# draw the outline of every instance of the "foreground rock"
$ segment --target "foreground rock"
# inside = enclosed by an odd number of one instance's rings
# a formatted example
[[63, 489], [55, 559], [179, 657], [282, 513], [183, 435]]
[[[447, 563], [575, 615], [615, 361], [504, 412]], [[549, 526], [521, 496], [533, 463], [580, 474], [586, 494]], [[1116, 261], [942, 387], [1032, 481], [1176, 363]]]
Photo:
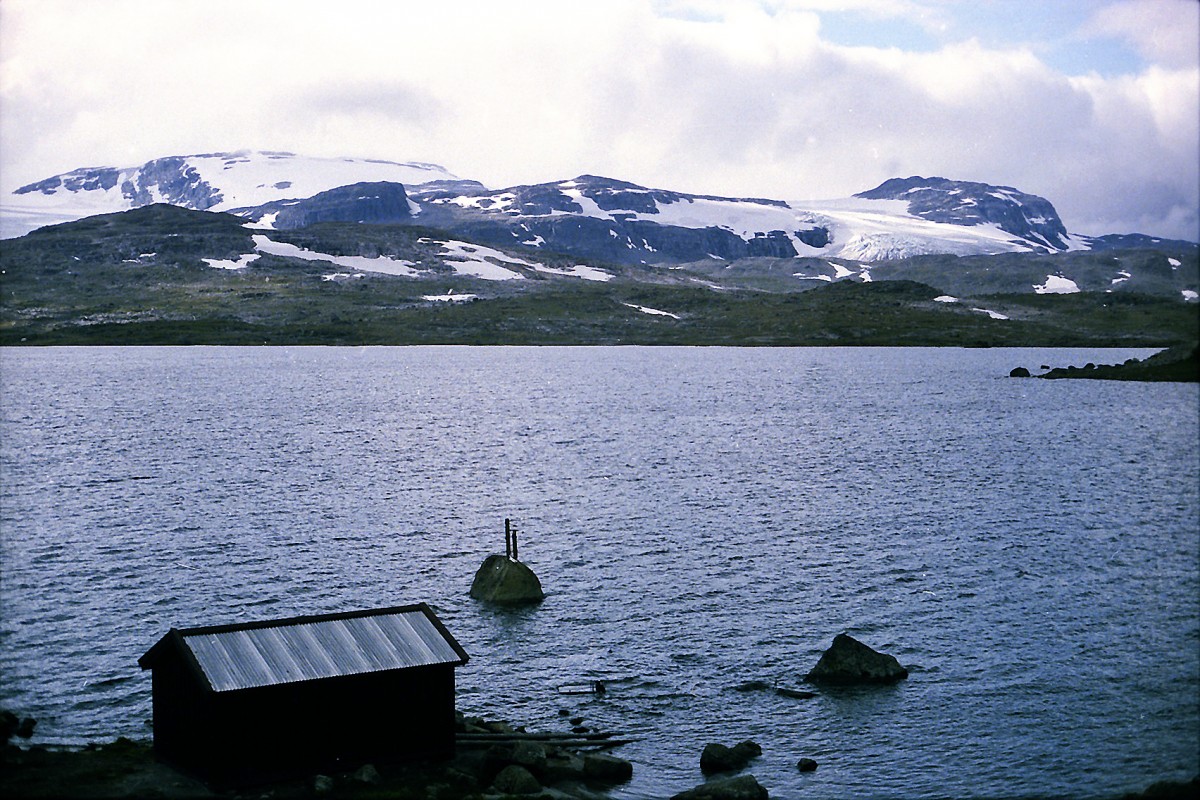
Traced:
[[805, 677], [809, 682], [839, 685], [880, 684], [890, 684], [906, 678], [909, 672], [892, 656], [879, 652], [843, 633], [836, 636], [831, 646], [821, 657], [817, 664]]
[[713, 780], [672, 796], [671, 800], [766, 800], [769, 796], [767, 789], [762, 786], [753, 775], [743, 775], [733, 778]]
[[537, 575], [527, 565], [502, 555], [496, 554], [487, 557], [475, 575], [470, 592], [472, 598], [493, 603], [510, 605], [541, 602], [545, 596]]
[[731, 748], [718, 743], [711, 743], [706, 746], [701, 754], [700, 763], [701, 771], [706, 775], [721, 772], [734, 772], [745, 768], [751, 760], [762, 754], [762, 748], [755, 742], [746, 740]]

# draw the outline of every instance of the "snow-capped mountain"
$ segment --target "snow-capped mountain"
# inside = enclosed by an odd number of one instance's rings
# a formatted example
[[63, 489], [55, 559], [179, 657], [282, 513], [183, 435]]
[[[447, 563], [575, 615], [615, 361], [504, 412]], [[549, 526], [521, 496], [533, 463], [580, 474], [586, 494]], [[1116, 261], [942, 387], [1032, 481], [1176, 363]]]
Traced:
[[412, 162], [406, 163], [367, 159], [306, 157], [284, 152], [242, 151], [159, 158], [130, 168], [98, 167], [81, 168], [21, 187], [0, 203], [0, 238], [18, 236], [38, 227], [103, 213], [110, 213], [162, 202], [198, 210], [222, 211], [258, 206], [275, 201], [305, 198], [340, 187], [363, 182], [390, 182], [412, 187], [434, 181], [453, 181], [457, 178], [438, 165]]
[[[320, 221], [416, 224], [445, 230], [469, 240], [505, 247], [563, 253], [617, 264], [650, 266], [760, 258], [818, 257], [872, 263], [923, 255], [990, 255], [1008, 253], [1051, 253], [1114, 246], [1106, 237], [1071, 236], [1050, 201], [1010, 187], [917, 176], [893, 179], [850, 198], [816, 202], [685, 194], [587, 174], [564, 181], [493, 190], [432, 164], [355, 159], [310, 158], [279, 152], [236, 152], [160, 158], [135, 168], [83, 168], [22, 187], [3, 201], [2, 236], [17, 236], [42, 225], [164, 202], [196, 210], [227, 211], [246, 217], [255, 228], [295, 229]], [[1120, 246], [1153, 246], [1158, 240], [1124, 236]]]
[[[867, 262], [938, 253], [968, 255], [1013, 252], [1053, 252], [1085, 246], [1067, 233], [1049, 201], [1002, 187], [917, 178], [906, 179], [902, 193], [887, 184], [849, 199], [800, 203], [758, 198], [733, 198], [677, 193], [589, 175], [563, 182], [469, 192], [432, 185], [409, 192], [427, 225], [463, 229], [489, 241], [577, 253], [620, 263], [677, 263], [710, 259], [733, 260], [750, 257], [837, 257]], [[934, 197], [959, 197], [958, 206], [967, 207], [966, 201], [978, 196], [973, 213], [951, 213], [954, 201], [933, 202]]]

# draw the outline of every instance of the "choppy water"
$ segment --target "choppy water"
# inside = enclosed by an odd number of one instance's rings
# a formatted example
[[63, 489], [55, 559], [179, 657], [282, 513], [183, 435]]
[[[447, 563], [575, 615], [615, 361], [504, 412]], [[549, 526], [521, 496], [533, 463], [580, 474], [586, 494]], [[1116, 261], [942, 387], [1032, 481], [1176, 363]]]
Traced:
[[[1200, 771], [1200, 436], [1197, 386], [1007, 379], [1010, 367], [1115, 362], [1147, 351], [638, 348], [5, 349], [0, 355], [0, 555], [0, 705], [39, 718], [38, 737], [49, 742], [149, 736], [150, 682], [135, 660], [169, 628], [429, 601], [473, 658], [458, 674], [460, 710], [562, 731], [560, 708], [640, 740], [618, 752], [635, 763], [635, 778], [617, 796], [664, 797], [702, 781], [697, 758], [706, 742], [756, 739], [765, 753], [750, 769], [775, 797], [1108, 797]], [[900, 658], [912, 676], [894, 688], [823, 693], [810, 701], [733, 688], [754, 679], [792, 689], [841, 630]], [[502, 550], [506, 515], [521, 528], [522, 558], [540, 575], [549, 597], [538, 608], [494, 611], [465, 596], [475, 569], [486, 554]], [[556, 687], [595, 678], [610, 682], [605, 698], [560, 696]], [[820, 762], [814, 774], [795, 770], [800, 756]]]

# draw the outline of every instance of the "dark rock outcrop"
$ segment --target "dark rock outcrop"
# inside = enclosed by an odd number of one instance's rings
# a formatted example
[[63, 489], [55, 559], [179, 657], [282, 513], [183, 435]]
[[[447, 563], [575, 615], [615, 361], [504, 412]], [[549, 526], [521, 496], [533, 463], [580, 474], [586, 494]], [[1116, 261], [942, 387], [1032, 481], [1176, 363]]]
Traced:
[[817, 664], [804, 678], [810, 682], [840, 685], [871, 684], [890, 684], [907, 677], [908, 671], [892, 656], [879, 652], [843, 633], [836, 636], [831, 646], [821, 657]]
[[731, 748], [718, 743], [711, 743], [706, 746], [701, 754], [700, 763], [701, 771], [706, 775], [719, 772], [733, 772], [745, 768], [751, 760], [762, 754], [762, 749], [758, 744], [747, 739]]
[[818, 765], [815, 760], [808, 758], [800, 758], [797, 764], [798, 771], [807, 772], [815, 771]]
[[588, 753], [583, 756], [583, 775], [585, 780], [590, 782], [608, 784], [618, 784], [632, 779], [633, 769], [631, 762], [608, 754], [598, 753]]
[[1050, 379], [1068, 379], [1077, 378], [1101, 380], [1117, 380], [1167, 382], [1200, 382], [1200, 345], [1171, 347], [1143, 360], [1131, 359], [1120, 365], [1097, 365], [1090, 363], [1082, 367], [1055, 368], [1038, 377]]
[[526, 768], [514, 764], [506, 767], [497, 775], [492, 785], [493, 789], [503, 794], [514, 794], [518, 795], [537, 794], [542, 791], [542, 786], [535, 776]]
[[1009, 377], [1018, 378], [1026, 378], [1031, 377], [1030, 371], [1024, 367], [1016, 367], [1009, 372]]
[[671, 800], [766, 800], [769, 796], [767, 789], [762, 786], [753, 775], [743, 775], [732, 778], [713, 780], [672, 796]]
[[495, 554], [487, 557], [475, 575], [470, 592], [472, 598], [498, 604], [518, 604], [539, 602], [545, 597], [541, 584], [535, 573], [526, 565], [502, 555]]
[[350, 222], [372, 224], [407, 223], [412, 217], [407, 194], [402, 184], [391, 182], [364, 182], [340, 187], [322, 192], [305, 199], [274, 201], [244, 212], [250, 218], [258, 220], [269, 214], [275, 214], [273, 226], [278, 229], [296, 229], [323, 222]]

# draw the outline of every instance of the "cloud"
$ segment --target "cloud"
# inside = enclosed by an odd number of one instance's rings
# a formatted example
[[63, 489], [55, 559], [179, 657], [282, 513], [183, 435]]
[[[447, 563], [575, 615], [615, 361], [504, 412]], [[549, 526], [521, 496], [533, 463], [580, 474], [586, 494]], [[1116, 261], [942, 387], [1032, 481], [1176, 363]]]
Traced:
[[1200, 61], [1200, 4], [1193, 0], [1122, 0], [1099, 8], [1081, 31], [1082, 35], [1105, 36], [1125, 41], [1133, 45], [1142, 56], [1155, 65], [1182, 68], [1195, 67]]
[[1085, 32], [1097, 43], [1161, 32], [1142, 47], [1158, 62], [1134, 74], [1068, 76], [1047, 65], [1038, 46], [960, 35], [969, 16], [955, 5], [911, 0], [836, 4], [861, 16], [953, 31], [953, 38], [926, 40], [921, 48], [837, 44], [825, 36], [824, 0], [744, 2], [479, 2], [456, 0], [432, 4], [226, 0], [71, 2], [67, 0], [0, 0], [0, 184], [6, 189], [82, 165], [126, 166], [164, 155], [250, 148], [442, 163], [454, 173], [497, 187], [599, 173], [665, 189], [792, 199], [844, 196], [898, 175], [922, 174], [1005, 184], [1045, 196], [1058, 206], [1069, 228], [1088, 233], [1131, 230], [1196, 239], [1200, 70], [1168, 44], [1161, 25], [1180, 18], [1178, 2], [1158, 4], [1140, 20], [1119, 3], [1100, 9]]

